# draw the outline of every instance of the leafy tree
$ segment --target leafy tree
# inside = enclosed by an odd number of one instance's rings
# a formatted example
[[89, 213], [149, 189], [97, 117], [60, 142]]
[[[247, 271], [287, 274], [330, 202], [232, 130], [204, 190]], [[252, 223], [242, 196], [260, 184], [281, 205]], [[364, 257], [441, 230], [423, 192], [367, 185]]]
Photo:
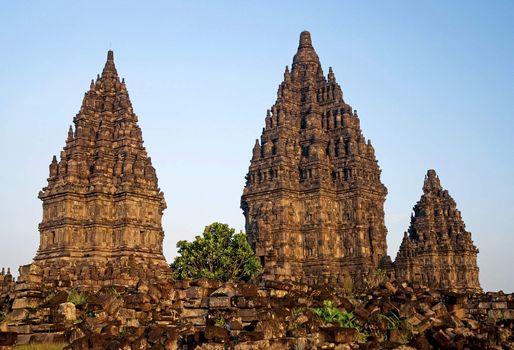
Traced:
[[194, 242], [180, 241], [177, 244], [179, 256], [177, 256], [171, 266], [177, 279], [197, 279], [202, 277], [224, 281], [249, 280], [257, 275], [261, 271], [261, 266], [246, 238], [245, 233], [235, 233], [235, 230], [227, 225], [215, 222], [205, 228], [202, 236], [196, 236]]

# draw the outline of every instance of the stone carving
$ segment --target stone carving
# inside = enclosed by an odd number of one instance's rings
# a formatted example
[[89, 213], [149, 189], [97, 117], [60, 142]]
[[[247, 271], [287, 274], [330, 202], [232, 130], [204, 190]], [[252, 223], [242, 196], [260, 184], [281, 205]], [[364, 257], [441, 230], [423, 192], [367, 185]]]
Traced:
[[481, 291], [479, 280], [479, 269], [477, 265], [477, 259], [478, 249], [474, 246], [470, 232], [466, 231], [460, 212], [456, 207], [456, 203], [446, 190], [441, 186], [439, 178], [434, 170], [428, 170], [423, 187], [423, 194], [418, 202], [414, 207], [410, 226], [404, 237], [395, 262], [396, 277], [401, 280], [407, 280], [419, 283], [435, 289], [463, 291]]
[[343, 99], [343, 94], [331, 68], [326, 78], [323, 73], [319, 59], [312, 45], [309, 32], [302, 32], [297, 53], [294, 57], [291, 71], [286, 67], [283, 82], [279, 85], [276, 102], [266, 114], [265, 125], [260, 140], [256, 140], [241, 202], [246, 221], [246, 229], [249, 241], [264, 265], [266, 278], [287, 279], [312, 283], [325, 282], [336, 279], [342, 280], [345, 273], [358, 280], [366, 273], [379, 267], [381, 261], [386, 255], [386, 232], [383, 207], [387, 190], [380, 180], [380, 170], [370, 141], [365, 141], [357, 114]]
[[137, 123], [138, 119], [132, 108], [125, 82], [118, 77], [113, 58], [113, 52], [109, 50], [106, 63], [101, 76], [91, 83], [90, 90], [85, 94], [81, 109], [74, 119], [74, 127], [70, 126], [66, 143], [59, 160], [54, 156], [50, 165], [48, 183], [38, 195], [43, 202], [43, 219], [39, 226], [40, 244], [34, 262], [56, 280], [59, 276], [49, 272], [57, 267], [62, 271], [82, 269], [81, 264], [94, 274], [93, 266], [97, 265], [104, 271], [106, 264], [134, 264], [154, 265], [165, 268], [166, 264], [162, 251], [163, 233], [161, 218], [166, 205], [163, 194], [158, 186], [155, 170], [143, 145], [142, 133]]

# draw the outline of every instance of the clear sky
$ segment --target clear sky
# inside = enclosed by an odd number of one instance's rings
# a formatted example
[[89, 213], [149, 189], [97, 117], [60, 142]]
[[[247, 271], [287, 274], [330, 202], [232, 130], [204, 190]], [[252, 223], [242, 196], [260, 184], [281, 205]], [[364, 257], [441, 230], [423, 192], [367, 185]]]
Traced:
[[285, 65], [291, 64], [301, 30], [309, 30], [326, 74], [331, 65], [348, 103], [358, 110], [365, 137], [372, 139], [388, 193], [386, 204], [389, 253], [394, 259], [414, 205], [419, 198], [426, 169], [436, 169], [444, 186], [456, 201], [475, 243], [479, 248], [480, 279], [484, 289], [514, 292], [514, 49], [514, 1], [300, 1], [3, 1], [0, 10], [0, 162], [0, 266], [17, 267], [31, 262], [39, 242], [38, 227], [43, 209], [36, 195], [45, 184], [51, 157], [63, 148], [68, 128], [92, 79], [102, 70], [109, 47], [113, 49], [119, 74], [125, 78], [149, 154], [153, 161], [168, 205], [163, 222], [165, 233], [164, 251], [169, 262], [174, 257], [176, 240], [191, 239], [213, 221], [225, 222], [239, 230], [245, 227], [239, 204], [253, 144], [260, 135], [266, 111], [273, 104]]

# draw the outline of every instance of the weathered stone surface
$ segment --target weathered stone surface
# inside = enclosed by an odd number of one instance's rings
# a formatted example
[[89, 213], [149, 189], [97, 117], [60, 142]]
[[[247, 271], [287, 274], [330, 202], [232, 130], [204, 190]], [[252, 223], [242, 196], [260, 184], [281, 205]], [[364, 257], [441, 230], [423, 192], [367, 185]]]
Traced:
[[63, 316], [66, 321], [74, 321], [77, 319], [76, 314], [76, 308], [74, 304], [69, 302], [67, 302], [59, 305], [59, 307], [58, 312]]
[[208, 304], [211, 309], [223, 309], [230, 308], [231, 306], [231, 301], [230, 297], [226, 296], [220, 296], [218, 297], [209, 297], [209, 301]]
[[0, 346], [14, 346], [16, 343], [17, 338], [17, 334], [12, 332], [0, 332]]
[[370, 140], [366, 141], [361, 131], [359, 117], [349, 104], [344, 102], [342, 91], [331, 69], [326, 78], [308, 32], [302, 32], [297, 53], [294, 57], [291, 71], [286, 67], [283, 81], [279, 86], [276, 102], [268, 112], [260, 141], [256, 140], [241, 202], [246, 221], [246, 231], [249, 240], [264, 266], [265, 278], [336, 284], [351, 276], [357, 285], [361, 285], [370, 271], [375, 271], [386, 256], [386, 231], [383, 207], [387, 190], [380, 180], [380, 170]]
[[24, 297], [22, 298], [17, 298], [14, 302], [12, 308], [15, 309], [22, 309], [37, 308], [41, 303], [41, 299], [37, 298], [32, 298]]
[[[65, 334], [65, 339], [71, 343], [70, 349], [87, 349], [93, 346], [112, 348], [192, 349], [223, 346], [227, 348], [253, 349], [257, 346], [267, 346], [266, 350], [290, 348], [321, 349], [426, 349], [452, 347], [457, 348], [509, 348], [512, 344], [512, 321], [506, 317], [513, 310], [507, 307], [514, 296], [499, 293], [477, 294], [443, 293], [423, 287], [392, 281], [352, 296], [351, 301], [341, 296], [341, 290], [336, 287], [330, 290], [325, 286], [310, 286], [266, 281], [254, 285], [252, 294], [262, 295], [257, 297], [237, 296], [239, 288], [232, 284], [218, 285], [216, 291], [202, 286], [200, 290], [209, 290], [211, 296], [193, 300], [205, 302], [202, 306], [193, 306], [185, 293], [169, 293], [171, 282], [155, 285], [156, 291], [138, 286], [114, 292], [104, 289], [97, 293], [86, 293], [87, 304], [76, 308], [78, 322], [67, 322], [54, 305], [54, 312], [47, 313], [47, 307], [34, 310], [17, 309], [18, 317], [9, 316], [13, 325], [10, 329], [16, 331], [20, 340], [48, 339]], [[341, 328], [337, 321], [328, 322], [312, 313], [313, 308], [320, 308], [328, 297], [340, 311], [352, 312], [355, 327], [350, 329]], [[154, 300], [149, 293], [173, 296], [171, 300]], [[33, 316], [39, 313], [45, 314], [46, 323]], [[61, 299], [60, 294], [56, 293], [54, 298]], [[28, 319], [23, 315], [26, 310], [29, 314]], [[216, 300], [211, 305], [209, 299]], [[244, 300], [241, 308], [239, 300]]]
[[114, 64], [113, 52], [109, 50], [106, 64], [101, 75], [91, 83], [90, 89], [85, 95], [80, 111], [75, 117], [59, 159], [54, 156], [49, 168], [48, 185], [38, 194], [43, 203], [43, 219], [39, 227], [41, 239], [39, 248], [33, 265], [41, 268], [43, 274], [20, 273], [20, 280], [31, 282], [52, 281], [60, 286], [99, 289], [104, 285], [132, 285], [146, 275], [156, 276], [169, 274], [162, 250], [163, 232], [161, 224], [162, 213], [166, 206], [151, 160], [143, 145], [142, 133], [132, 107], [124, 80], [120, 80]]
[[394, 264], [397, 278], [422, 284], [434, 289], [462, 291], [481, 291], [478, 275], [477, 257], [478, 249], [474, 246], [470, 232], [466, 231], [460, 212], [456, 207], [456, 203], [446, 190], [442, 188], [439, 178], [434, 170], [429, 170], [425, 178], [422, 197], [415, 206], [408, 232], [405, 233], [401, 246]]

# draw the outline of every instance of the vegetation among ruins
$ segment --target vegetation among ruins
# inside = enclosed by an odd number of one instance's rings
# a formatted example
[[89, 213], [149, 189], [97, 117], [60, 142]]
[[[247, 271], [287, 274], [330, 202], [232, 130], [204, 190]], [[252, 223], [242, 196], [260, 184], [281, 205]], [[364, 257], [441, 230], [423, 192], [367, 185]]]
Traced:
[[85, 293], [80, 292], [76, 290], [72, 290], [69, 294], [67, 300], [68, 302], [72, 303], [76, 306], [78, 306], [85, 305], [87, 302], [87, 298]]
[[43, 344], [29, 344], [17, 346], [16, 345], [15, 349], [22, 350], [62, 350], [68, 344], [62, 343], [45, 343]]
[[177, 243], [178, 252], [179, 254], [171, 265], [174, 273], [174, 277], [178, 279], [190, 279], [207, 278], [222, 281], [234, 281], [243, 280], [247, 281], [257, 276], [261, 269], [261, 266], [252, 249], [244, 233], [235, 233], [235, 230], [227, 225], [215, 222], [205, 228], [202, 236], [196, 236], [195, 241], [189, 242], [184, 240]]
[[315, 315], [318, 316], [321, 320], [327, 324], [338, 325], [345, 328], [353, 328], [358, 329], [359, 327], [357, 323], [356, 324], [356, 319], [352, 312], [343, 311], [339, 309], [334, 306], [332, 300], [325, 300], [323, 303], [323, 307], [317, 308], [312, 308], [308, 309]]

